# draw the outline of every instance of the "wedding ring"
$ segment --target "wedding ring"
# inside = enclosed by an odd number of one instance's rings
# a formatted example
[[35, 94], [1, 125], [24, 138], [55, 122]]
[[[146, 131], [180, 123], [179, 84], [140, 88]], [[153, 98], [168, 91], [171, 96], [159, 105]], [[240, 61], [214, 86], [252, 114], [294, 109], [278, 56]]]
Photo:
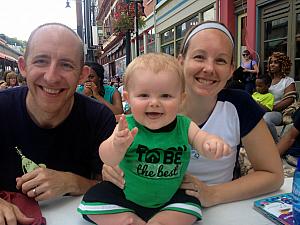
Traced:
[[35, 196], [37, 196], [36, 189], [35, 187], [33, 190], [34, 197]]

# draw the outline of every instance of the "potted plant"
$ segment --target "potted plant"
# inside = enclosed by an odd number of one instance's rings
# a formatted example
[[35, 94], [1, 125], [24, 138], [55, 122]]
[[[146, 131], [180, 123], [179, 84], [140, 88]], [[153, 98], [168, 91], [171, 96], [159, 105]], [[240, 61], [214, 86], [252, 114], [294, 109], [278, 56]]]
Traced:
[[[128, 31], [132, 32], [134, 30], [135, 18], [135, 2], [125, 3], [127, 2], [122, 1], [118, 2], [116, 6], [116, 10], [114, 14], [113, 23], [114, 32], [117, 34], [124, 33]], [[138, 20], [138, 27], [141, 28], [145, 26], [145, 19], [144, 15], [143, 8], [139, 3], [138, 6], [138, 10], [137, 14]]]

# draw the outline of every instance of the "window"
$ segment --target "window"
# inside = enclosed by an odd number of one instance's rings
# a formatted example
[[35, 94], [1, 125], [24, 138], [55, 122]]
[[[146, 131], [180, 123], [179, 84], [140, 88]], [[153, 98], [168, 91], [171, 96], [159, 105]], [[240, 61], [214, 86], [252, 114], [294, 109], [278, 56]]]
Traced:
[[144, 54], [144, 38], [142, 33], [141, 36], [140, 34], [138, 39], [139, 43], [139, 50], [140, 54]]
[[176, 38], [183, 38], [187, 31], [194, 25], [198, 24], [198, 19], [195, 15], [194, 17], [185, 22], [184, 22], [181, 24], [177, 26], [176, 27]]
[[276, 19], [265, 23], [264, 27], [265, 33], [265, 46], [264, 44], [265, 59], [267, 59], [269, 55], [271, 55], [273, 51], [278, 51], [283, 52], [287, 55], [287, 44], [288, 24], [288, 19], [289, 18], [285, 17], [284, 18]]
[[165, 32], [161, 34], [161, 51], [168, 54], [173, 55], [174, 55], [174, 28], [169, 29], [171, 30], [165, 31]]
[[300, 81], [300, 1], [284, 0], [280, 0], [266, 5], [261, 9], [262, 13], [261, 28], [261, 49], [263, 62], [266, 69], [267, 60], [270, 55], [275, 51], [283, 52], [289, 56], [292, 62], [291, 75], [296, 81]]
[[155, 33], [154, 28], [151, 29], [146, 32], [146, 43], [147, 53], [154, 52], [155, 52]]
[[164, 46], [163, 45], [161, 49], [163, 53], [166, 53], [170, 55], [174, 56], [174, 47], [173, 43], [171, 44], [169, 44]]
[[178, 56], [184, 36], [189, 30], [191, 27], [199, 23], [199, 18], [203, 18], [203, 20], [215, 20], [215, 11], [214, 6], [210, 8], [205, 10], [194, 15], [186, 20], [179, 23], [172, 27], [168, 30], [164, 32], [160, 35], [161, 39], [161, 52], [167, 53], [176, 56]]
[[215, 9], [213, 8], [212, 8], [208, 9], [209, 10], [203, 12], [203, 19], [204, 21], [209, 20], [215, 20]]
[[169, 30], [163, 33], [162, 32], [161, 38], [161, 42], [162, 44], [166, 43], [170, 41], [173, 41], [174, 37], [174, 28], [173, 28]]

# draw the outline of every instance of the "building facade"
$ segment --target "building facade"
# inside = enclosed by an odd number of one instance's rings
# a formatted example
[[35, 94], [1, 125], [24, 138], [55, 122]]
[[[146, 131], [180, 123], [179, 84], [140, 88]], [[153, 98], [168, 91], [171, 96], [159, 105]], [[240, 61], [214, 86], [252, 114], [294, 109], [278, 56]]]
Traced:
[[[139, 30], [138, 39], [136, 37], [136, 33], [132, 32], [130, 37], [131, 59], [137, 56], [136, 40], [139, 41], [139, 54], [156, 51], [157, 52], [164, 52], [173, 55], [177, 57], [183, 37], [190, 27], [202, 21], [209, 20], [216, 20], [222, 22], [231, 30], [236, 42], [235, 63], [239, 66], [241, 59], [241, 54], [244, 49], [248, 49], [255, 57], [259, 63], [261, 73], [266, 73], [265, 69], [268, 57], [274, 51], [280, 51], [286, 53], [291, 59], [293, 64], [290, 76], [295, 78], [296, 81], [300, 81], [300, 0], [193, 0], [144, 0], [143, 2], [146, 19], [146, 26]], [[103, 36], [100, 37], [102, 48], [98, 55], [98, 62], [105, 66], [108, 78], [117, 75], [122, 75], [126, 66], [126, 48], [125, 35], [115, 35], [113, 32], [113, 23], [115, 8], [119, 0], [103, 0], [97, 19], [99, 25], [102, 26]]]
[[17, 61], [18, 57], [22, 55], [22, 53], [14, 49], [6, 43], [6, 41], [0, 38], [0, 75], [1, 75], [3, 71], [10, 70], [18, 71], [17, 70]]

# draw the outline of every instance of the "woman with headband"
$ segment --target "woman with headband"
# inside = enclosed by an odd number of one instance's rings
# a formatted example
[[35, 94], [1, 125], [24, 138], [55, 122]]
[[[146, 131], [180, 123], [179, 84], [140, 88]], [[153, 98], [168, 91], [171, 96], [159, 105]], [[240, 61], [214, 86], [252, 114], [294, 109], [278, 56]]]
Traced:
[[[208, 160], [192, 152], [189, 173], [193, 175], [187, 175], [182, 188], [187, 189], [187, 193], [198, 198], [203, 206], [209, 206], [248, 198], [276, 190], [283, 184], [283, 170], [277, 148], [263, 119], [264, 113], [249, 95], [239, 90], [224, 89], [227, 81], [231, 78], [234, 68], [233, 62], [234, 42], [230, 33], [224, 25], [216, 22], [205, 22], [195, 27], [186, 36], [180, 53], [179, 60], [183, 66], [186, 83], [186, 101], [182, 108], [182, 113], [188, 116], [204, 130], [221, 137], [230, 144], [233, 151], [231, 155], [215, 161]], [[254, 172], [234, 180], [233, 174], [240, 144], [244, 146], [253, 167]]]
[[[263, 119], [263, 111], [247, 93], [239, 90], [224, 89], [226, 83], [231, 77], [234, 70], [233, 60], [234, 48], [234, 41], [228, 29], [223, 25], [217, 22], [205, 22], [194, 27], [185, 37], [180, 54], [179, 60], [183, 67], [186, 81], [186, 98], [182, 108], [182, 113], [188, 116], [204, 130], [221, 137], [230, 145], [233, 151], [230, 155], [214, 161], [202, 157], [194, 151], [192, 153], [189, 171], [181, 188], [186, 189], [188, 194], [198, 198], [203, 206], [207, 207], [223, 203], [246, 199], [279, 189], [283, 182], [283, 171], [278, 151], [270, 133]], [[253, 168], [253, 172], [234, 180], [234, 170], [238, 156], [238, 147], [243, 144]], [[124, 187], [124, 179], [118, 175], [123, 173], [118, 169], [113, 169], [105, 166], [103, 173], [104, 179], [111, 181], [120, 187]]]

